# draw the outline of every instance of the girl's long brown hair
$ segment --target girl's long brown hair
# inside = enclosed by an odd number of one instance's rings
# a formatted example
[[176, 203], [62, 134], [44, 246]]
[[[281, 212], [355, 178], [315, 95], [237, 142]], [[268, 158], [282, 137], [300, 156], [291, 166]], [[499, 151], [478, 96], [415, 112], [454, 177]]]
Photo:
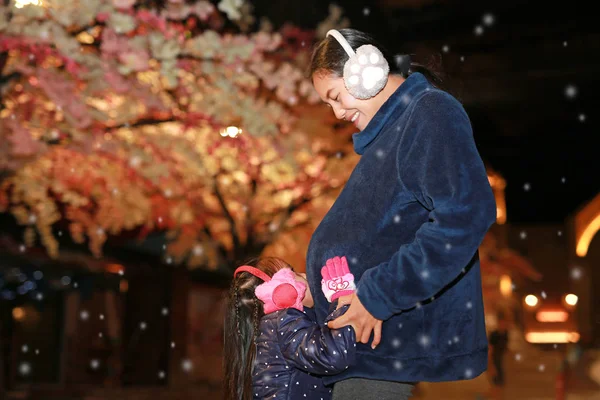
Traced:
[[[233, 280], [228, 294], [224, 325], [224, 400], [252, 400], [252, 373], [256, 352], [255, 340], [258, 336], [260, 319], [264, 316], [263, 303], [255, 296], [254, 291], [257, 286], [264, 282], [248, 272], [241, 272]], [[285, 267], [292, 268], [281, 259], [270, 257], [266, 258], [256, 259], [244, 265], [253, 266], [271, 276], [280, 269]]]

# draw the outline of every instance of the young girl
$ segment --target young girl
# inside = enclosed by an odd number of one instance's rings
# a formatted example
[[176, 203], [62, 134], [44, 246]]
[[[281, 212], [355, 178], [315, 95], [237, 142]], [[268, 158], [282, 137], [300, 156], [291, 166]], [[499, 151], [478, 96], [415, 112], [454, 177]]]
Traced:
[[[271, 399], [315, 399], [327, 400], [331, 398], [331, 389], [324, 385], [320, 376], [340, 373], [354, 361], [355, 340], [354, 330], [349, 326], [334, 330], [318, 325], [312, 308], [314, 303], [304, 275], [295, 273], [290, 265], [278, 258], [263, 258], [250, 265], [241, 266], [235, 271], [229, 294], [224, 326], [225, 400]], [[345, 258], [336, 258], [328, 261], [322, 272], [324, 294], [330, 302], [344, 294], [351, 293], [355, 287], [353, 277], [349, 272]], [[345, 312], [346, 307], [333, 312], [328, 319], [333, 319]]]

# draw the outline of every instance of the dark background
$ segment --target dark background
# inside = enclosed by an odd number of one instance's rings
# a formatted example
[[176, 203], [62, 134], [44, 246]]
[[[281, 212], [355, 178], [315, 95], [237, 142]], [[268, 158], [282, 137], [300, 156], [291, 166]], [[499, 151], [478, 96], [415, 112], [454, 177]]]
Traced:
[[[600, 188], [600, 169], [597, 164], [599, 128], [596, 97], [600, 87], [597, 76], [600, 66], [600, 31], [597, 14], [584, 2], [557, 2], [556, 6], [545, 2], [446, 0], [381, 0], [377, 1], [338, 1], [354, 28], [369, 32], [393, 52], [413, 54], [415, 61], [425, 62], [433, 57], [441, 61], [441, 67], [446, 76], [445, 87], [463, 103], [473, 123], [477, 144], [486, 163], [503, 175], [507, 181], [506, 191], [509, 223], [560, 223], [598, 193]], [[329, 2], [321, 0], [254, 0], [256, 16], [266, 16], [278, 27], [287, 20], [308, 28], [313, 27], [327, 15]], [[566, 93], [569, 86], [575, 87], [576, 95], [570, 98]], [[488, 14], [494, 18], [491, 26], [485, 23], [483, 17]], [[484, 29], [482, 34], [475, 34], [477, 25]]]

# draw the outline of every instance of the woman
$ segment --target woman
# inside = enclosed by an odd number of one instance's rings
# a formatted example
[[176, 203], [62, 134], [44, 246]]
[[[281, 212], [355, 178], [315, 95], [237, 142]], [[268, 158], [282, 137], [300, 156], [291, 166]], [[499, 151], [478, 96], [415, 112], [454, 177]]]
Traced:
[[485, 370], [487, 363], [487, 343], [482, 300], [478, 247], [496, 216], [495, 202], [482, 161], [475, 146], [469, 119], [457, 99], [432, 85], [423, 74], [411, 71], [406, 64], [395, 66], [391, 56], [367, 34], [351, 29], [330, 32], [314, 50], [310, 70], [312, 81], [322, 100], [330, 106], [337, 118], [352, 121], [360, 132], [353, 136], [354, 150], [362, 156], [337, 200], [314, 233], [307, 253], [307, 276], [314, 298], [318, 321], [322, 323], [327, 315], [327, 302], [320, 291], [320, 271], [326, 260], [335, 256], [346, 256], [358, 283], [355, 294], [340, 298], [340, 303], [351, 304], [346, 314], [329, 323], [330, 328], [353, 325], [357, 340], [356, 365], [338, 375], [326, 378], [326, 383], [334, 385], [333, 399], [409, 399], [415, 381], [444, 381], [474, 378]]

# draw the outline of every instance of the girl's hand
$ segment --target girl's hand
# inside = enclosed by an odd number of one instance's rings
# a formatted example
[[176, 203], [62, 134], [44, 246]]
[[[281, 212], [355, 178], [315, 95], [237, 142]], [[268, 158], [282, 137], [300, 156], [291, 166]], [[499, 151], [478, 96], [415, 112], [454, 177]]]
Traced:
[[343, 296], [338, 299], [338, 308], [349, 303], [351, 305], [345, 314], [328, 323], [328, 327], [332, 329], [338, 329], [348, 325], [352, 326], [355, 331], [357, 342], [368, 343], [372, 333], [374, 336], [371, 346], [374, 350], [381, 340], [382, 321], [377, 319], [370, 314], [362, 304], [359, 299], [354, 293], [347, 296]]

